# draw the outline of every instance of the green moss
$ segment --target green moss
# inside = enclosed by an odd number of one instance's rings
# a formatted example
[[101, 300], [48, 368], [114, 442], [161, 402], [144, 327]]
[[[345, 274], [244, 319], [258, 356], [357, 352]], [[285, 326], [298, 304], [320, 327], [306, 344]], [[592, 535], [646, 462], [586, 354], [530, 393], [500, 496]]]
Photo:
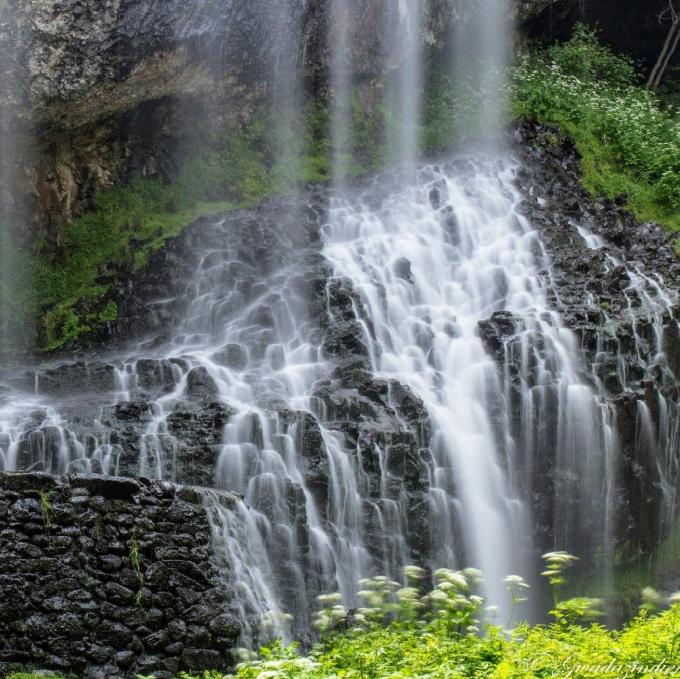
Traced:
[[112, 300], [110, 300], [100, 314], [98, 319], [100, 323], [105, 323], [114, 322], [118, 317], [118, 305]]
[[51, 528], [54, 510], [52, 502], [52, 493], [45, 491], [39, 491], [39, 500], [41, 512], [45, 529], [47, 531]]

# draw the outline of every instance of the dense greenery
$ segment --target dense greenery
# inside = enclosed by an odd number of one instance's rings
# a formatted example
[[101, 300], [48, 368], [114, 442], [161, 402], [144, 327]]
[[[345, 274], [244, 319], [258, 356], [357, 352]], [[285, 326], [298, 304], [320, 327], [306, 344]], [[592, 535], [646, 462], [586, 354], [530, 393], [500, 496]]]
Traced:
[[603, 195], [611, 198], [623, 195], [638, 219], [659, 221], [674, 230], [680, 229], [680, 118], [676, 109], [662, 105], [656, 96], [642, 87], [633, 64], [627, 57], [616, 55], [598, 43], [596, 35], [580, 25], [569, 42], [554, 46], [546, 52], [522, 56], [515, 73], [513, 102], [516, 115], [556, 125], [562, 133], [572, 138], [582, 158], [583, 184], [595, 195]]
[[543, 626], [520, 625], [508, 637], [496, 628], [489, 628], [484, 635], [452, 633], [446, 618], [419, 625], [412, 625], [396, 622], [388, 626], [344, 633], [320, 643], [305, 657], [298, 656], [293, 649], [276, 647], [267, 650], [262, 661], [242, 664], [235, 676], [239, 679], [271, 679], [275, 678], [326, 679], [333, 677], [354, 677], [364, 679], [487, 677], [495, 679], [527, 679], [531, 677], [579, 678], [596, 677], [604, 678], [677, 676], [680, 666], [680, 605], [658, 616], [643, 613], [621, 631], [611, 631], [598, 624], [586, 625], [560, 623]]

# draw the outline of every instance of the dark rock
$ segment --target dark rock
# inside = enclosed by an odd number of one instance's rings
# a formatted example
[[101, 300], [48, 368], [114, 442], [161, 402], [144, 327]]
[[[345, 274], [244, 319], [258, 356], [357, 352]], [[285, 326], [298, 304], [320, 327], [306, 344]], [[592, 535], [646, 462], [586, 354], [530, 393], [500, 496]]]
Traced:
[[214, 400], [218, 392], [217, 386], [214, 380], [208, 373], [205, 367], [191, 369], [187, 377], [187, 397], [191, 400], [199, 402]]
[[184, 670], [194, 670], [197, 668], [214, 669], [218, 669], [224, 665], [224, 661], [219, 652], [211, 649], [185, 649], [180, 659], [180, 667]]
[[216, 362], [229, 368], [238, 371], [244, 370], [248, 364], [248, 356], [247, 351], [242, 345], [236, 344], [228, 344], [219, 351], [212, 355], [212, 359]]
[[[205, 511], [198, 492], [155, 482], [85, 476], [53, 477], [47, 486], [45, 474], [0, 474], [0, 506], [5, 508], [3, 517], [12, 528], [0, 531], [0, 674], [18, 663], [50, 667], [65, 675], [114, 678], [144, 674], [177, 676], [180, 656], [187, 655], [193, 670], [227, 669], [226, 655], [240, 628], [226, 612], [226, 595], [212, 559], [212, 545]], [[96, 539], [78, 540], [78, 556], [73, 554], [74, 497], [83, 500], [82, 515], [91, 528], [79, 527], [97, 533]], [[36, 490], [49, 489], [53, 520], [47, 535]], [[187, 560], [165, 559], [162, 564], [150, 564], [148, 560], [155, 553], [178, 553], [190, 543]], [[132, 533], [135, 527], [154, 526], [160, 515], [169, 530]], [[133, 538], [139, 547], [139, 574], [131, 566], [131, 547]], [[210, 623], [219, 633], [220, 643], [207, 627]], [[183, 616], [197, 623], [186, 627]], [[25, 530], [35, 523], [36, 530]]]
[[209, 627], [210, 630], [214, 635], [231, 639], [236, 639], [239, 635], [241, 631], [241, 626], [237, 620], [232, 616], [228, 614], [220, 614], [211, 621]]

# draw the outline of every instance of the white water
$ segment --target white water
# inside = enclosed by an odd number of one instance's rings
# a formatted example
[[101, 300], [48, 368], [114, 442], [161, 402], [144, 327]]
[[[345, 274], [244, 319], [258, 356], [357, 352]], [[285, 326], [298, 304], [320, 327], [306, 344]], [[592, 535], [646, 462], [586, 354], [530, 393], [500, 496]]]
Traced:
[[407, 168], [413, 168], [419, 155], [419, 133], [421, 120], [422, 84], [423, 69], [422, 54], [423, 44], [421, 32], [423, 7], [419, 0], [397, 0], [398, 15], [397, 42], [402, 61], [394, 87], [396, 95], [392, 104], [396, 111], [396, 125], [394, 131], [395, 137], [392, 141], [398, 163]]
[[538, 272], [549, 267], [536, 233], [516, 209], [519, 197], [512, 185], [514, 162], [504, 157], [470, 158], [420, 170], [417, 184], [382, 195], [378, 208], [374, 205], [382, 187], [370, 187], [363, 196], [336, 200], [326, 232], [324, 254], [333, 264], [336, 275], [348, 277], [360, 294], [376, 331], [370, 341], [377, 373], [406, 383], [424, 402], [433, 421], [430, 501], [432, 506], [433, 564], [478, 566], [486, 575], [489, 601], [502, 607], [508, 603], [501, 581], [507, 573], [527, 573], [532, 520], [525, 502], [520, 499], [530, 480], [533, 449], [517, 449], [509, 419], [509, 382], [486, 351], [478, 333], [478, 322], [503, 309], [523, 319], [519, 354], [522, 397], [526, 411], [522, 427], [532, 427], [532, 400], [548, 389], [561, 401], [560, 453], [569, 465], [587, 464], [583, 454], [597, 456], [598, 407], [591, 389], [579, 380], [575, 339], [546, 304], [543, 279]]
[[452, 0], [458, 20], [455, 26], [453, 37], [453, 61], [451, 70], [455, 96], [459, 99], [458, 115], [465, 119], [457, 121], [459, 126], [475, 130], [477, 135], [493, 148], [502, 143], [502, 134], [506, 124], [507, 70], [511, 63], [514, 33], [511, 17], [513, 13], [510, 0]]

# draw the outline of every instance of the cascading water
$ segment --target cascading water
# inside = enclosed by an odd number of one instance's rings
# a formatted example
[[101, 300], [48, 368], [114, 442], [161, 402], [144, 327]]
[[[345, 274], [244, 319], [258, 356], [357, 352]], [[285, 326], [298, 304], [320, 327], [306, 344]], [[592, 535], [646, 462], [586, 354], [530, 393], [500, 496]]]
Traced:
[[[556, 412], [549, 400], [557, 398], [560, 417], [552, 444], [563, 458], [562, 465], [590, 480], [601, 477], [587, 466], [598, 467], [601, 450], [597, 398], [581, 379], [576, 341], [546, 304], [546, 280], [538, 273], [550, 268], [536, 233], [516, 209], [520, 199], [512, 185], [513, 167], [509, 158], [470, 158], [421, 170], [416, 184], [381, 196], [379, 206], [374, 206], [381, 186], [372, 186], [362, 197], [337, 200], [325, 233], [325, 252], [337, 275], [348, 277], [362, 297], [375, 332], [370, 340], [375, 371], [407, 385], [424, 401], [433, 422], [430, 498], [434, 549], [431, 564], [472, 564], [487, 573], [487, 595], [494, 604], [504, 605], [502, 577], [511, 572], [528, 573], [531, 535], [529, 507], [521, 500], [534, 485], [532, 464], [536, 446], [545, 445], [530, 428], [543, 429], [544, 419]], [[506, 369], [515, 364], [516, 375], [502, 374], [483, 344], [477, 326], [501, 309], [522, 320], [518, 346], [505, 348], [516, 355], [504, 357]], [[513, 390], [521, 399], [519, 433], [512, 425]]]
[[453, 41], [453, 63], [452, 70], [454, 91], [458, 97], [466, 100], [465, 106], [461, 108], [461, 114], [473, 118], [475, 135], [488, 143], [497, 144], [501, 142], [506, 118], [505, 112], [507, 91], [506, 74], [511, 58], [513, 36], [512, 23], [512, 11], [509, 0], [453, 0], [454, 10], [460, 17], [454, 28]]
[[396, 122], [392, 144], [395, 151], [397, 162], [406, 168], [413, 168], [419, 154], [419, 136], [421, 115], [422, 49], [421, 31], [422, 25], [422, 3], [417, 0], [398, 0], [398, 24], [396, 40], [403, 61], [398, 73], [397, 81], [393, 86], [394, 93], [392, 105], [396, 110]]
[[[680, 469], [675, 452], [678, 441], [678, 404], [674, 396], [678, 377], [666, 353], [666, 337], [669, 330], [674, 331], [679, 327], [676, 319], [677, 293], [665, 288], [662, 280], [645, 274], [635, 265], [629, 265], [608, 251], [605, 256], [605, 269], [620, 282], [626, 302], [624, 322], [630, 331], [611, 321], [596, 300], [591, 300], [591, 311], [604, 314], [604, 321], [598, 330], [593, 353], [592, 380], [604, 403], [608, 393], [621, 391], [634, 394], [636, 385], [642, 376], [645, 384], [644, 398], [630, 400], [635, 410], [630, 422], [630, 411], [626, 412], [626, 400], [619, 398], [615, 404], [603, 408], [604, 417], [609, 424], [610, 432], [607, 461], [609, 473], [604, 505], [604, 542], [609, 558], [604, 560], [605, 568], [611, 568], [617, 519], [616, 495], [621, 493], [625, 484], [618, 469], [623, 456], [650, 460], [654, 471], [655, 481], [659, 488], [658, 506], [651, 521], [658, 522], [661, 535], [669, 530], [677, 513], [677, 492]], [[589, 249], [599, 251], [607, 246], [603, 240], [583, 226], [575, 226]], [[631, 351], [634, 356], [633, 361], [625, 358]], [[616, 356], [615, 365], [611, 366], [612, 356]]]
[[[560, 306], [548, 250], [522, 207], [530, 188], [522, 186], [521, 164], [498, 144], [434, 165], [418, 166], [421, 103], [423, 3], [401, 0], [382, 16], [402, 60], [385, 95], [395, 121], [395, 170], [357, 183], [346, 181], [352, 161], [352, 30], [346, 4], [337, 0], [332, 7], [333, 185], [198, 223], [181, 236], [187, 252], [173, 253], [181, 263], [169, 294], [150, 301], [144, 313], [167, 322], [160, 334], [89, 365], [41, 366], [28, 374], [8, 374], [6, 393], [0, 392], [0, 468], [149, 476], [202, 488], [216, 551], [246, 643], [258, 643], [258, 620], [265, 618], [287, 639], [309, 633], [315, 594], [339, 589], [347, 606], [358, 606], [357, 580], [380, 573], [397, 579], [403, 566], [414, 561], [430, 568], [474, 565], [485, 572], [488, 603], [508, 607], [503, 575], [532, 573], [538, 545], [593, 554], [603, 547], [610, 557], [620, 521], [620, 459], [625, 453], [654, 459], [664, 502], [656, 519], [668, 524], [676, 512], [678, 399], [664, 393], [642, 399], [632, 394], [634, 382], [658, 369], [665, 387], [676, 381], [665, 355], [664, 332], [676, 300], [660, 282], [610, 256], [608, 270], [625, 269], [632, 335], [622, 340], [604, 319], [591, 356], [556, 311]], [[500, 136], [504, 70], [511, 37], [508, 7], [500, 0], [455, 4], [472, 12], [460, 31], [454, 80], [473, 79], [484, 96], [481, 118], [486, 137]], [[295, 157], [299, 148], [285, 148], [301, 107], [297, 39], [301, 21], [287, 3], [275, 3], [265, 12], [270, 32], [285, 27], [267, 65], [277, 76], [269, 98], [286, 140], [272, 164]], [[591, 248], [603, 246], [583, 225], [574, 224]], [[212, 66], [221, 66], [221, 52], [209, 46]], [[615, 386], [611, 384], [610, 357], [617, 357]], [[594, 296], [589, 314], [603, 313]], [[622, 451], [622, 439], [634, 440], [631, 451]], [[634, 366], [624, 357], [636, 353]]]

